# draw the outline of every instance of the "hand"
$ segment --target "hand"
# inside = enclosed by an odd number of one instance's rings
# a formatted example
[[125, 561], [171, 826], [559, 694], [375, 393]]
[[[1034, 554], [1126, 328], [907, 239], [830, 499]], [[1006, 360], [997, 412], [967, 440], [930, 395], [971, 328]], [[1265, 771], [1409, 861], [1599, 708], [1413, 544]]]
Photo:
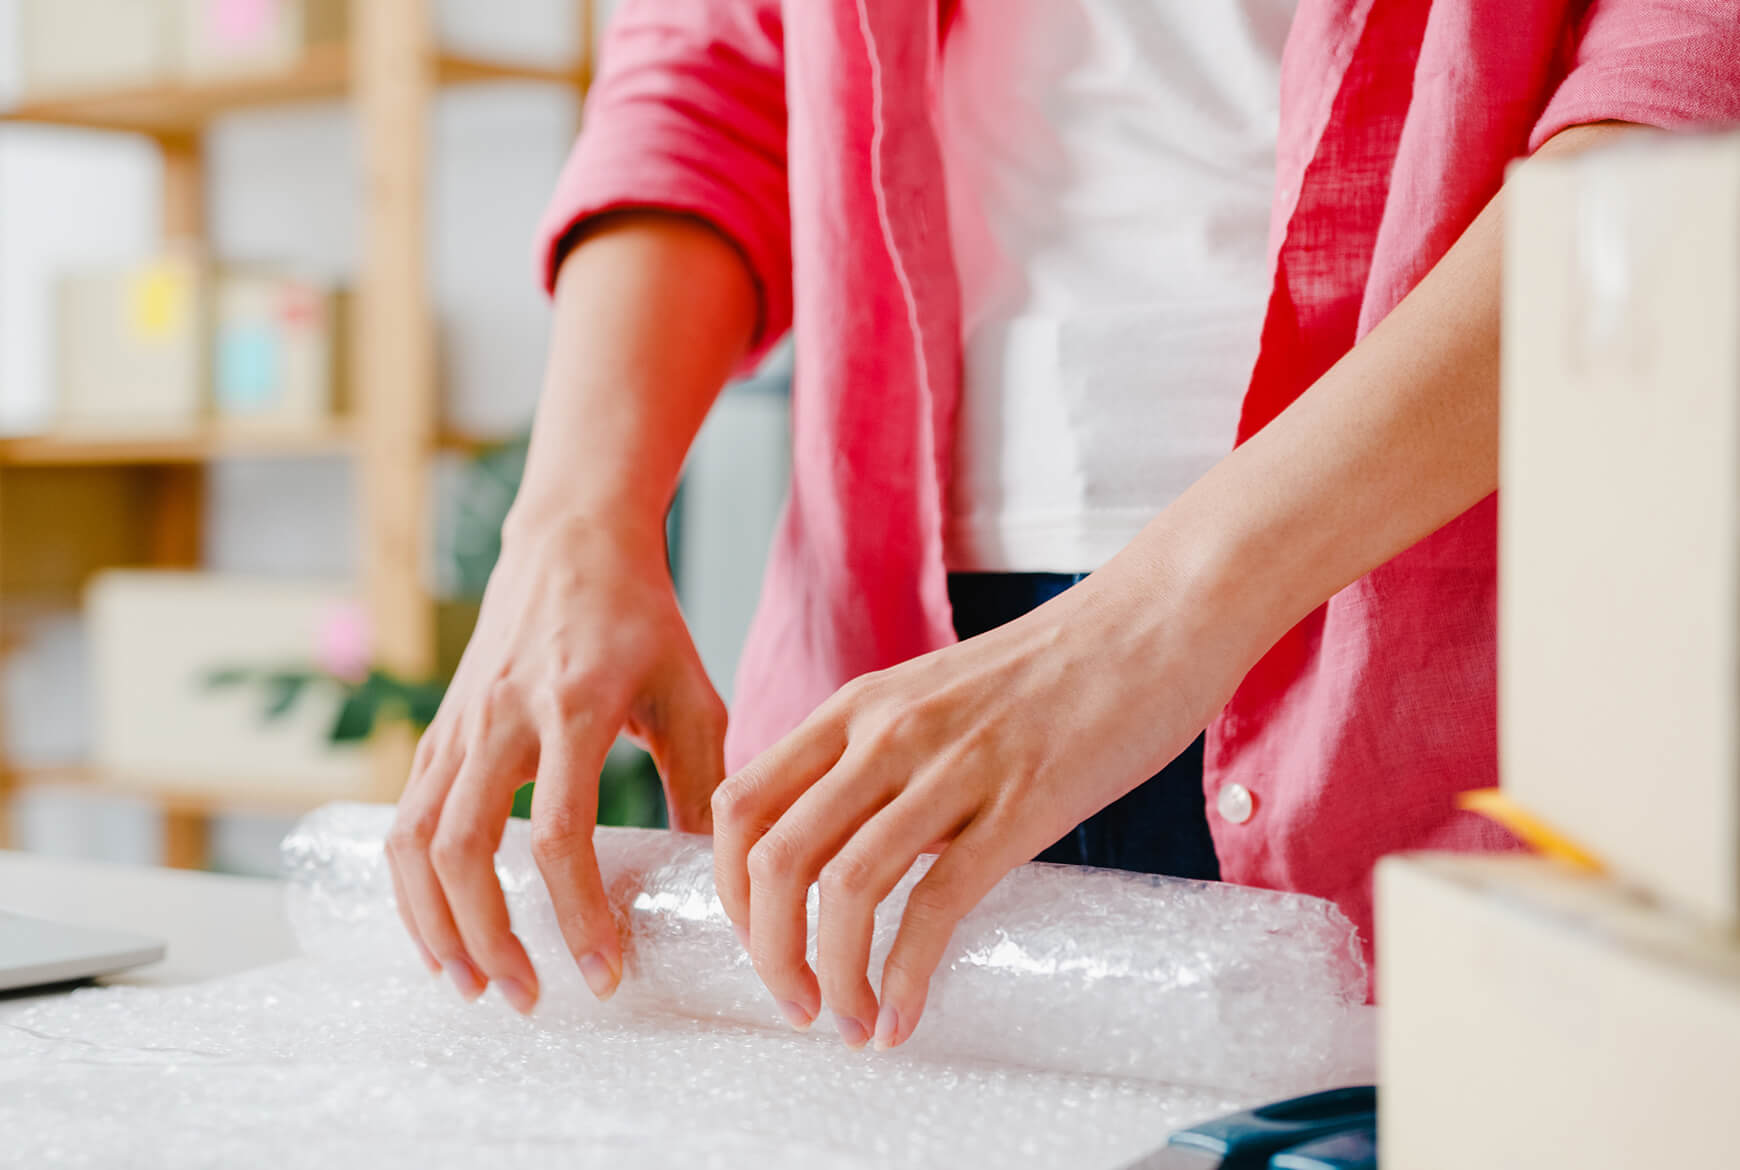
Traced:
[[592, 849], [599, 772], [620, 730], [649, 749], [663, 778], [673, 828], [707, 832], [711, 824], [708, 800], [723, 774], [724, 706], [705, 674], [676, 602], [665, 561], [662, 525], [635, 539], [575, 526], [512, 527], [500, 561], [488, 584], [477, 628], [436, 718], [422, 739], [386, 848], [401, 916], [432, 971], [445, 969], [465, 998], [476, 999], [492, 981], [516, 1009], [529, 1012], [538, 997], [538, 976], [514, 933], [493, 865], [516, 790], [533, 777], [532, 848], [567, 944], [594, 995], [607, 999], [621, 979], [621, 947]]
[[[903, 1044], [919, 1022], [933, 975], [957, 922], [1010, 869], [1031, 859], [1088, 816], [1146, 779], [1186, 746], [1230, 694], [1242, 671], [1231, 652], [1217, 671], [1203, 655], [1208, 641], [1185, 637], [1183, 623], [1156, 620], [1166, 610], [1142, 592], [1096, 576], [1011, 624], [846, 685], [795, 730], [719, 787], [713, 797], [717, 888], [727, 914], [747, 937], [753, 965], [794, 1027], [807, 1029], [825, 1001], [849, 1046]], [[880, 1006], [867, 977], [874, 912], [922, 851], [941, 854], [912, 893], [882, 975]], [[818, 970], [808, 966], [805, 900], [811, 883], [819, 883]]]

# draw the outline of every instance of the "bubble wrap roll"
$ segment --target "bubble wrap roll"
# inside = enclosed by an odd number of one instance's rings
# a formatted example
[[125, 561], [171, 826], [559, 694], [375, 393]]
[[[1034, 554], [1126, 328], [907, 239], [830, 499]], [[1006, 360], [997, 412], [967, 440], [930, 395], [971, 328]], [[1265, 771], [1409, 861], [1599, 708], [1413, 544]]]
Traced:
[[[911, 1055], [1276, 1095], [1333, 1081], [1346, 1060], [1347, 1012], [1366, 998], [1366, 976], [1353, 928], [1333, 904], [1314, 898], [1234, 886], [1034, 863], [1011, 871], [960, 925], [933, 984], [925, 1016], [907, 1047]], [[625, 975], [619, 995], [600, 1006], [586, 990], [562, 942], [547, 893], [531, 859], [526, 822], [511, 822], [496, 861], [514, 924], [544, 982], [540, 1015], [660, 1014], [787, 1030], [752, 968], [715, 895], [708, 839], [646, 830], [600, 829], [595, 848], [624, 943]], [[307, 816], [284, 843], [292, 923], [304, 950], [334, 964], [414, 964], [396, 914], [382, 843], [393, 813], [389, 807], [336, 803]], [[922, 858], [879, 910], [870, 970], [874, 987], [910, 889], [929, 865]], [[812, 961], [816, 903], [810, 899]]]

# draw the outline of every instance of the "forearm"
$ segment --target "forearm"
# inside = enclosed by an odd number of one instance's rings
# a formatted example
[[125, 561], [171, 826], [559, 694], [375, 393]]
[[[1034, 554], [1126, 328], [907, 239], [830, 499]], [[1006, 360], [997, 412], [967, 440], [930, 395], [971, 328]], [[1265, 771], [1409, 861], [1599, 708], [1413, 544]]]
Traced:
[[[1402, 303], [1286, 411], [1231, 454], [1151, 524], [1109, 568], [1107, 585], [1136, 590], [1142, 580], [1168, 580], [1182, 589], [1209, 642], [1231, 659], [1252, 662], [1297, 621], [1342, 588], [1438, 529], [1497, 488], [1500, 306], [1503, 196], [1501, 192]], [[1540, 155], [1575, 153], [1640, 128], [1603, 125], [1576, 127], [1547, 143]]]
[[695, 219], [659, 212], [626, 212], [602, 218], [563, 262], [556, 286], [550, 348], [523, 484], [509, 520], [509, 532], [608, 528], [614, 533], [662, 541], [663, 521], [689, 447], [714, 400], [750, 345], [759, 305], [750, 269], [732, 244], [711, 227]]

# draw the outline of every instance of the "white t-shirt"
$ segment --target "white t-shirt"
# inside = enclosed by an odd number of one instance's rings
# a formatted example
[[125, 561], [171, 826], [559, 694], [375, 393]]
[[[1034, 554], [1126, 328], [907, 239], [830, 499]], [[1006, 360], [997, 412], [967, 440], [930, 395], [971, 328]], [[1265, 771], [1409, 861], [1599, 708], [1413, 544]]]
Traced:
[[937, 120], [947, 172], [951, 235], [962, 286], [964, 374], [946, 538], [949, 569], [957, 571], [1092, 571], [1231, 448], [1268, 294], [1267, 235], [1274, 171], [1280, 56], [1296, 0], [963, 0], [943, 46]]

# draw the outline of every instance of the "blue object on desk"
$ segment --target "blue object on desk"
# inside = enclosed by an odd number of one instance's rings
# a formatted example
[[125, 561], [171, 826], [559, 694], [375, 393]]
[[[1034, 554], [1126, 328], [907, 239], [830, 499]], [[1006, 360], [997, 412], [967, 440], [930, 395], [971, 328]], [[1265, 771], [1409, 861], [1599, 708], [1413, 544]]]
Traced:
[[1270, 1159], [1269, 1170], [1378, 1170], [1377, 1134], [1375, 1127], [1340, 1133], [1277, 1153]]
[[1270, 1170], [1272, 1156], [1335, 1135], [1368, 1129], [1375, 1133], [1377, 1098], [1374, 1086], [1359, 1086], [1330, 1090], [1259, 1107], [1192, 1126], [1172, 1135], [1166, 1146], [1130, 1164], [1125, 1170]]

